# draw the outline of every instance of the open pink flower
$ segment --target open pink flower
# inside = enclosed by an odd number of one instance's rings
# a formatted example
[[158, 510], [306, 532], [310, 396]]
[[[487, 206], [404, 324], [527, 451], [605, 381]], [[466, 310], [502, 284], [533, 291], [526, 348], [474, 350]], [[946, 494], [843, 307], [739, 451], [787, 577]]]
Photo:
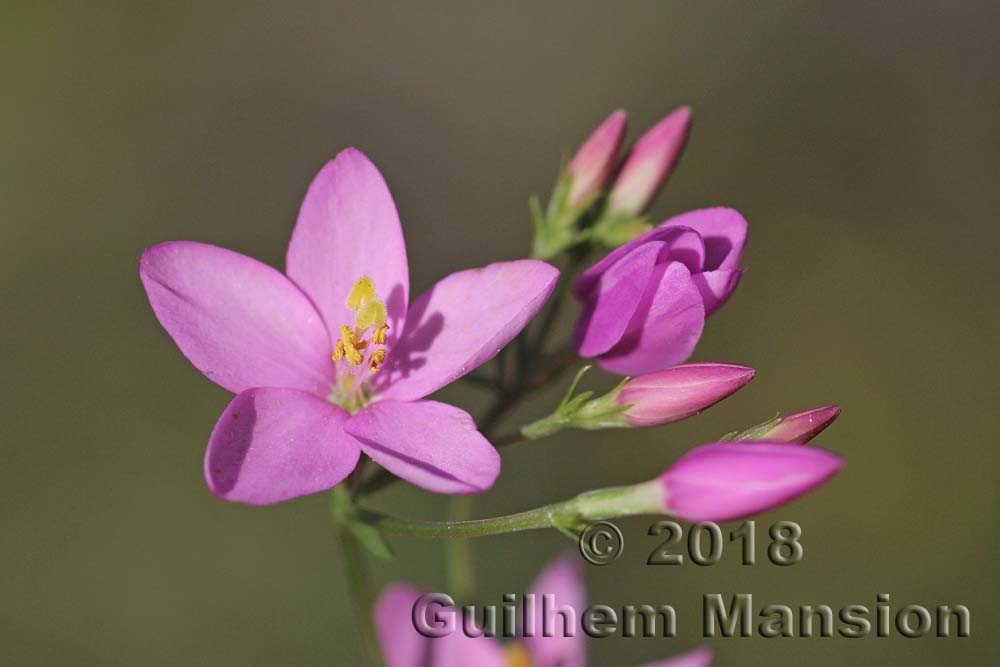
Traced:
[[692, 211], [675, 217], [613, 251], [582, 274], [573, 285], [573, 292], [585, 307], [575, 331], [578, 350], [582, 357], [595, 357], [601, 368], [624, 375], [636, 375], [658, 371], [682, 363], [691, 355], [702, 333], [705, 318], [720, 308], [736, 289], [743, 271], [739, 266], [747, 239], [747, 222], [737, 211], [726, 207]]
[[446, 276], [409, 306], [408, 266], [403, 236], [394, 202], [381, 174], [361, 152], [348, 148], [322, 169], [308, 190], [288, 249], [287, 276], [247, 256], [218, 247], [192, 242], [169, 242], [145, 250], [139, 272], [157, 318], [190, 361], [212, 381], [237, 394], [215, 425], [204, 460], [208, 488], [219, 498], [262, 506], [331, 488], [353, 471], [362, 451], [388, 470], [422, 488], [441, 493], [472, 493], [490, 488], [499, 472], [499, 456], [464, 410], [423, 398], [489, 360], [531, 320], [553, 290], [559, 272], [544, 262], [527, 260], [499, 263]]
[[[529, 590], [534, 596], [534, 627], [527, 630], [522, 626], [519, 631], [520, 641], [503, 645], [494, 638], [486, 636], [471, 637], [464, 631], [459, 609], [451, 608], [445, 614], [459, 619], [441, 636], [425, 637], [414, 628], [415, 616], [421, 611], [420, 599], [424, 591], [409, 585], [394, 585], [384, 590], [376, 605], [376, 625], [388, 667], [587, 667], [586, 638], [580, 624], [587, 605], [586, 592], [578, 559], [565, 555], [544, 568]], [[691, 652], [644, 666], [649, 667], [709, 667], [713, 653], [706, 646]], [[543, 603], [556, 612], [547, 615], [552, 627], [544, 627], [542, 608]], [[442, 611], [436, 608], [424, 610], [430, 614]], [[567, 632], [567, 623], [571, 626], [572, 632]]]

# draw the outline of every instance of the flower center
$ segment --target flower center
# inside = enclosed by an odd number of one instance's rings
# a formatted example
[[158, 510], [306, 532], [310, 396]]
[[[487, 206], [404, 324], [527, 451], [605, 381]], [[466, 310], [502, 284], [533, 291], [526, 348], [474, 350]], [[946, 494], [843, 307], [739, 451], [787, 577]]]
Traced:
[[531, 655], [525, 646], [519, 643], [513, 643], [504, 647], [506, 656], [506, 661], [507, 667], [532, 667], [532, 659]]
[[355, 313], [354, 323], [340, 326], [340, 337], [335, 344], [332, 358], [337, 364], [337, 383], [330, 400], [353, 412], [364, 406], [372, 396], [365, 380], [371, 375], [378, 372], [385, 361], [387, 353], [385, 348], [388, 330], [386, 305], [378, 297], [373, 280], [367, 276], [361, 276], [353, 286], [347, 298], [346, 306]]

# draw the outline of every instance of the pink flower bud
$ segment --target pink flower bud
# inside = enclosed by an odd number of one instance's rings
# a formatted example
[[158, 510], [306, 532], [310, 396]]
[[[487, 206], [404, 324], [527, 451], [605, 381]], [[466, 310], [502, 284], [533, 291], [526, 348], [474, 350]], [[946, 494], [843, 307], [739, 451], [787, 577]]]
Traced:
[[691, 127], [692, 113], [690, 107], [681, 107], [670, 114], [647, 131], [636, 143], [615, 182], [609, 197], [609, 212], [639, 215], [646, 209], [680, 158]]
[[571, 177], [570, 191], [568, 195], [569, 206], [576, 206], [605, 186], [618, 158], [627, 126], [627, 116], [624, 110], [619, 109], [615, 111], [598, 126], [577, 152], [567, 168], [567, 172]]
[[747, 384], [754, 377], [755, 369], [744, 366], [721, 363], [695, 363], [675, 367], [637, 377], [628, 381], [615, 400], [618, 405], [632, 405], [622, 415], [627, 422], [634, 426], [653, 426], [678, 421], [693, 415], [719, 402]]
[[773, 426], [756, 431], [751, 434], [754, 439], [761, 439], [773, 442], [798, 443], [804, 443], [808, 442], [824, 430], [838, 418], [842, 410], [837, 406], [827, 406], [795, 413], [782, 417]]
[[845, 463], [834, 453], [810, 446], [792, 447], [785, 443], [759, 442], [729, 442], [702, 446], [689, 452], [658, 478], [664, 493], [664, 503], [668, 513], [688, 521], [722, 521], [739, 518], [773, 509], [817, 487], [837, 473]]

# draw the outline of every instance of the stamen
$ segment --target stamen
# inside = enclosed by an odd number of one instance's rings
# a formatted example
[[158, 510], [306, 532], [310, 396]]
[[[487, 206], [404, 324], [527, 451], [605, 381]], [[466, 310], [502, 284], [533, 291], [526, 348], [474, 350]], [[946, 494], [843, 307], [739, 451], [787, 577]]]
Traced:
[[386, 345], [387, 333], [390, 328], [387, 324], [381, 324], [372, 334], [372, 343], [380, 345]]
[[378, 349], [373, 352], [370, 359], [370, 368], [372, 373], [378, 372], [381, 366], [384, 362], [386, 358], [386, 353], [385, 349]]
[[[362, 364], [364, 359], [363, 355], [359, 349], [359, 342], [356, 337], [354, 329], [349, 325], [343, 325], [341, 328], [341, 339], [344, 349], [344, 353], [347, 359], [351, 364], [356, 366]], [[362, 350], [365, 345], [361, 345]]]
[[373, 299], [377, 296], [373, 280], [367, 276], [362, 276], [355, 284], [352, 288], [347, 299], [347, 307], [352, 310], [356, 311], [363, 305], [365, 301]]
[[345, 348], [344, 343], [340, 340], [336, 341], [334, 350], [332, 356], [332, 361], [338, 361], [345, 356]]
[[387, 317], [386, 307], [383, 302], [375, 298], [371, 298], [364, 301], [357, 311], [355, 324], [357, 329], [364, 330], [372, 326], [379, 327], [385, 324]]

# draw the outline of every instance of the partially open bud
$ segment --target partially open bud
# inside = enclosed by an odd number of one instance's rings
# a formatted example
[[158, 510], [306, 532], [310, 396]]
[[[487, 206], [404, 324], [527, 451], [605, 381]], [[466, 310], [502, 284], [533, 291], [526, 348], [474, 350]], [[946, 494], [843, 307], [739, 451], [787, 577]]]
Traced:
[[647, 131], [635, 144], [615, 182], [609, 197], [608, 208], [609, 212], [637, 216], [647, 208], [678, 161], [688, 138], [691, 125], [692, 113], [690, 107], [681, 107], [670, 114]]
[[808, 442], [824, 430], [838, 418], [841, 413], [839, 406], [825, 406], [791, 414], [770, 421], [736, 436], [737, 440], [766, 440], [771, 442], [802, 443]]
[[754, 378], [755, 370], [749, 367], [723, 363], [694, 363], [675, 367], [629, 379], [615, 399], [618, 405], [631, 405], [621, 415], [631, 426], [653, 426], [682, 420], [711, 406], [732, 394], [750, 382]]
[[626, 112], [620, 109], [615, 111], [601, 123], [579, 149], [568, 166], [567, 173], [571, 179], [568, 200], [570, 206], [578, 205], [596, 193], [605, 186], [617, 161], [626, 130], [627, 120]]
[[730, 442], [702, 446], [692, 450], [658, 478], [663, 491], [664, 508], [667, 513], [691, 522], [732, 520], [767, 511], [791, 501], [824, 483], [843, 467], [844, 461], [834, 453], [810, 446], [791, 447], [784, 443], [760, 442]]

